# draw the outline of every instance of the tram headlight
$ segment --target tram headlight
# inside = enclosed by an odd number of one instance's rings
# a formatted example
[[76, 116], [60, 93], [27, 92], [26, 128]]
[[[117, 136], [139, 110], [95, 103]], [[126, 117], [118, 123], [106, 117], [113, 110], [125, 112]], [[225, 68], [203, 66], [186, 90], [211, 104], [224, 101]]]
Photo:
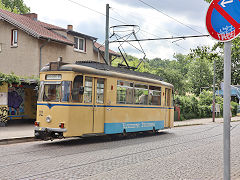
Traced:
[[52, 119], [50, 115], [46, 117], [46, 122], [49, 123], [50, 123]]

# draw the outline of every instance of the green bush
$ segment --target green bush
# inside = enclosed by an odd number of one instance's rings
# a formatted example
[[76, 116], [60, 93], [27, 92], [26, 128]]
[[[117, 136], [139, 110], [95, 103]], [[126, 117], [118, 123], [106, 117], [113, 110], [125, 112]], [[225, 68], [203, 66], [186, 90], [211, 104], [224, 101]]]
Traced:
[[231, 104], [232, 116], [236, 116], [237, 114], [238, 103], [234, 102], [231, 102]]
[[[212, 117], [212, 109], [213, 93], [210, 91], [203, 91], [198, 97], [194, 95], [183, 96], [177, 95], [175, 97], [175, 105], [179, 106], [180, 108], [181, 115], [180, 118], [181, 120], [197, 118], [207, 118]], [[223, 112], [223, 98], [219, 96], [216, 96], [215, 101], [216, 104], [220, 104], [220, 116], [222, 116]], [[236, 115], [237, 111], [237, 103], [231, 102], [233, 113], [233, 115]]]

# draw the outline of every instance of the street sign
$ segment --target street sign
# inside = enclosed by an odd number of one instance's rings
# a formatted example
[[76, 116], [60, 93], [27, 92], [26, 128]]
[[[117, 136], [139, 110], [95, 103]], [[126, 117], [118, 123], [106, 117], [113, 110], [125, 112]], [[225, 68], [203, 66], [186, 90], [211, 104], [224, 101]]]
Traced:
[[206, 19], [206, 26], [209, 33], [213, 38], [219, 41], [224, 42], [230, 41], [237, 37], [240, 32], [240, 0], [213, 0], [211, 3], [207, 12]]

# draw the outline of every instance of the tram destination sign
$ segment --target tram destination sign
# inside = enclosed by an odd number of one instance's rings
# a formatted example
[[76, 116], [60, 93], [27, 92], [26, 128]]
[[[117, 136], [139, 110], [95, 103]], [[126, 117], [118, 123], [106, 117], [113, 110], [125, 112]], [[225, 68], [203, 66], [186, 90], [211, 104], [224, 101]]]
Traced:
[[230, 41], [237, 37], [239, 35], [240, 31], [240, 0], [213, 0], [211, 3], [207, 12], [206, 19], [206, 26], [209, 33], [213, 38], [219, 41], [224, 42]]

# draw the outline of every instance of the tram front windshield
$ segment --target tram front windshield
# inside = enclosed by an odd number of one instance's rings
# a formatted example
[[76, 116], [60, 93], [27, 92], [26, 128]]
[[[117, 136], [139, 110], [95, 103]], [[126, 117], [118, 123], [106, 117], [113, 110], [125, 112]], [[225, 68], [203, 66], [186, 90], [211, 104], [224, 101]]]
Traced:
[[56, 102], [65, 101], [65, 102], [69, 101], [70, 91], [71, 82], [70, 81], [54, 82], [44, 82], [42, 81], [40, 85], [39, 94], [39, 101]]

